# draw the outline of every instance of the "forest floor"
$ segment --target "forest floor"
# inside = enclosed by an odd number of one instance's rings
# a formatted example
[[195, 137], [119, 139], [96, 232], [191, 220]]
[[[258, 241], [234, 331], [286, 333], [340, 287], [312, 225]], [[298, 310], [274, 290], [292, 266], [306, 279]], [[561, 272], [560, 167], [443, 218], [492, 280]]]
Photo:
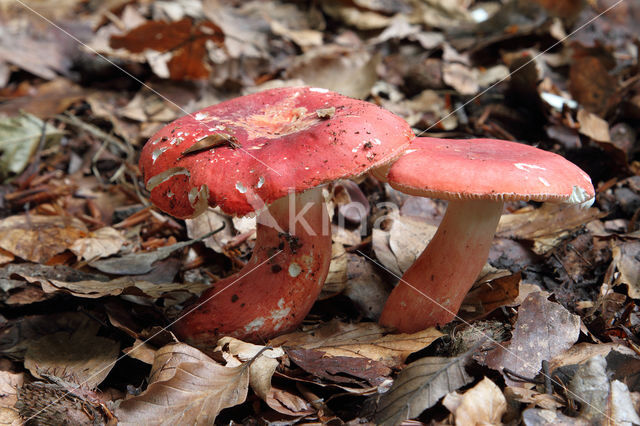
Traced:
[[[456, 0], [178, 1], [0, 0], [0, 421], [4, 424], [212, 424], [362, 423], [381, 424], [639, 424], [640, 390], [640, 196], [640, 2], [634, 0], [490, 1]], [[385, 300], [400, 276], [423, 250], [442, 217], [447, 203], [403, 194], [367, 175], [327, 187], [333, 234], [332, 262], [323, 293], [297, 331], [255, 345], [226, 337], [215, 347], [197, 348], [178, 341], [168, 325], [207, 287], [240, 269], [249, 260], [255, 240], [255, 219], [237, 219], [211, 208], [195, 220], [177, 220], [152, 206], [137, 164], [143, 143], [165, 124], [209, 105], [271, 87], [313, 85], [378, 104], [407, 120], [417, 135], [447, 138], [491, 138], [521, 142], [562, 155], [591, 175], [597, 196], [591, 208], [521, 202], [507, 202], [486, 267], [452, 324], [401, 335], [376, 324]], [[225, 229], [204, 240], [200, 237], [224, 224]]]

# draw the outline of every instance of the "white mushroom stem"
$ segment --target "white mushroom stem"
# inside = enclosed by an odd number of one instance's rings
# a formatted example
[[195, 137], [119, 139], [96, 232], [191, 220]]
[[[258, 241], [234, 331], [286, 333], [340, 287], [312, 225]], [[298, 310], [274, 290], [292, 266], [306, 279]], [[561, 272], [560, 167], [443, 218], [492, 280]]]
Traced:
[[503, 201], [467, 200], [454, 200], [449, 202], [446, 213], [435, 235], [423, 252], [409, 269], [405, 273], [387, 301], [380, 319], [382, 325], [393, 327], [402, 332], [414, 332], [433, 326], [450, 322], [456, 315], [464, 298], [476, 279], [486, 261], [503, 208]]
[[[299, 325], [311, 308], [321, 290], [327, 274], [331, 257], [331, 242], [330, 225], [321, 187], [317, 187], [300, 194], [283, 197], [272, 203], [267, 210], [258, 216], [255, 245], [252, 257], [242, 270], [218, 282], [204, 293], [196, 303], [183, 311], [184, 318], [175, 323], [174, 330], [180, 338], [199, 346], [215, 345], [221, 336], [232, 336], [242, 340], [263, 343], [270, 338], [293, 329]], [[271, 226], [275, 220], [277, 227]]]

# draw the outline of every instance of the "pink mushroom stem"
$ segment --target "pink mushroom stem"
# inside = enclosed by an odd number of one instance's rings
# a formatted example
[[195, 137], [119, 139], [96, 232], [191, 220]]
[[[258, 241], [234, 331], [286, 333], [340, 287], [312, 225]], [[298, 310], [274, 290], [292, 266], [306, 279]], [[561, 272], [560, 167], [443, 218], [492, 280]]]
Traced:
[[[232, 336], [245, 341], [261, 343], [274, 336], [292, 330], [300, 324], [311, 308], [321, 290], [329, 268], [331, 248], [330, 225], [321, 187], [316, 187], [296, 195], [292, 194], [281, 198], [269, 205], [267, 211], [259, 214], [253, 256], [241, 271], [218, 282], [203, 294], [193, 307], [184, 308], [186, 315], [174, 325], [174, 330], [179, 337], [200, 346], [215, 345], [220, 336]], [[272, 226], [274, 219], [279, 227]]]
[[451, 200], [448, 205], [446, 213], [435, 235], [423, 252], [405, 273], [397, 286], [392, 292], [386, 303], [380, 319], [382, 325], [393, 327], [404, 333], [415, 332], [431, 326], [448, 323], [456, 316], [464, 298], [476, 279], [486, 261], [503, 208], [503, 202], [490, 200]]

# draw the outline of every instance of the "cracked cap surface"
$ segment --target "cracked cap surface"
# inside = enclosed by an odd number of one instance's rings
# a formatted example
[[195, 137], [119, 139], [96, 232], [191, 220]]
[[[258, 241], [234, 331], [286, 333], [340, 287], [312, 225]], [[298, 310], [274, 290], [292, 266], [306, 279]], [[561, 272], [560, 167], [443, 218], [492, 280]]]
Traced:
[[251, 213], [285, 195], [291, 190], [299, 192], [336, 179], [356, 176], [399, 157], [414, 136], [409, 126], [404, 120], [373, 104], [343, 96], [325, 89], [305, 87], [289, 87], [268, 90], [222, 102], [176, 120], [158, 131], [143, 147], [139, 163], [152, 202], [166, 212], [180, 218], [193, 217], [205, 210], [208, 205], [217, 206], [229, 214], [244, 215]]

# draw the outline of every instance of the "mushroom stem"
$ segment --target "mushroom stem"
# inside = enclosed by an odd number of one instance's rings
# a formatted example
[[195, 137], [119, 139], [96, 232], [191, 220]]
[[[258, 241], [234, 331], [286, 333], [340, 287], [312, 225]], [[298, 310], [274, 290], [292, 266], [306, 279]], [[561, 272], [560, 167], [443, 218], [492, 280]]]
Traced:
[[[174, 330], [180, 338], [199, 346], [215, 345], [219, 337], [230, 336], [251, 342], [262, 342], [274, 336], [291, 330], [300, 324], [311, 308], [321, 290], [329, 268], [331, 248], [330, 225], [321, 187], [317, 187], [300, 194], [291, 194], [277, 200], [258, 216], [255, 245], [252, 257], [244, 268], [235, 274], [215, 283], [213, 287], [204, 292], [196, 304], [185, 308], [185, 317], [175, 324]], [[279, 227], [272, 226], [274, 219]]]
[[404, 274], [397, 287], [393, 290], [386, 303], [380, 319], [382, 325], [393, 327], [402, 332], [415, 332], [431, 326], [448, 323], [455, 317], [465, 296], [473, 284], [487, 259], [492, 241], [503, 209], [503, 201], [465, 200], [454, 200], [449, 202], [446, 213], [433, 239], [414, 263]]

